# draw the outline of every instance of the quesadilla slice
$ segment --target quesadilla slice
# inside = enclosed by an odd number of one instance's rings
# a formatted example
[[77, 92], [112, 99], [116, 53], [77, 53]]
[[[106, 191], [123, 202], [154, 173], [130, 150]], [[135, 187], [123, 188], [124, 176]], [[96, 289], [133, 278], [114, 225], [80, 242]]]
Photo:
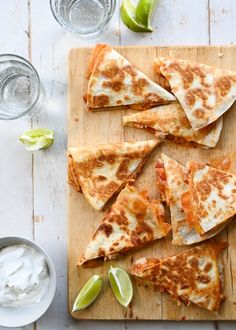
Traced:
[[212, 228], [225, 223], [236, 214], [236, 175], [205, 165], [191, 161], [188, 165], [188, 190], [182, 195], [181, 200], [182, 206], [185, 213], [186, 219], [190, 226], [192, 226], [198, 233], [203, 234], [209, 232]]
[[205, 242], [193, 248], [173, 256], [162, 259], [148, 258], [143, 258], [137, 261], [132, 267], [131, 274], [145, 280], [149, 281], [160, 291], [169, 293], [174, 299], [187, 305], [193, 303], [210, 311], [218, 310], [221, 302], [224, 298], [223, 288], [224, 284], [224, 272], [222, 263], [219, 257], [220, 252], [228, 246], [228, 244], [224, 242]]
[[170, 229], [170, 225], [165, 222], [165, 211], [163, 206], [160, 201], [149, 201], [146, 191], [139, 192], [134, 186], [127, 185], [120, 193], [116, 201], [112, 206], [108, 213], [104, 217], [81, 258], [78, 263], [79, 266], [91, 260], [99, 258], [108, 259], [112, 259], [132, 248], [137, 248], [161, 238], [167, 235]]
[[91, 110], [104, 110], [116, 107], [126, 107], [130, 106], [135, 109], [142, 110], [146, 108], [150, 108], [158, 104], [162, 104], [177, 100], [174, 96], [163, 88], [151, 80], [143, 73], [130, 64], [128, 60], [127, 60], [111, 47], [107, 45], [98, 44], [94, 50], [90, 61], [88, 73], [89, 80], [86, 98], [87, 100], [87, 107]]
[[110, 201], [110, 199], [122, 189], [129, 180], [134, 181], [141, 170], [148, 156], [151, 152], [161, 141], [150, 140], [148, 141], [127, 142], [116, 144], [112, 144], [74, 148], [69, 148], [68, 163], [68, 169], [69, 183], [78, 191], [82, 191], [84, 196], [95, 209], [100, 210]]
[[152, 109], [129, 115], [123, 117], [123, 125], [130, 126], [140, 128], [147, 130], [152, 133], [161, 138], [166, 137], [178, 143], [182, 143], [183, 141], [192, 142], [196, 143], [202, 146], [209, 147], [215, 147], [219, 139], [223, 124], [223, 118], [218, 119], [215, 123], [213, 123], [197, 131], [192, 128], [186, 115], [182, 107], [177, 103], [171, 103], [173, 104], [164, 105], [153, 108]]
[[172, 231], [172, 244], [177, 245], [189, 245], [201, 242], [212, 237], [216, 235], [223, 230], [230, 220], [220, 225], [217, 225], [210, 230], [206, 233], [202, 235], [196, 231], [194, 227], [190, 225], [186, 218], [182, 205], [181, 198], [183, 194], [187, 192], [189, 187], [187, 183], [187, 169], [182, 165], [175, 160], [171, 158], [164, 154], [162, 154], [156, 166], [157, 176], [157, 185], [160, 191], [162, 200], [165, 200], [170, 208]]
[[157, 58], [154, 63], [154, 66], [157, 73], [163, 75], [169, 82], [171, 90], [178, 100], [185, 112], [193, 129], [198, 130], [206, 126], [215, 121], [230, 108], [236, 99], [236, 72], [224, 70], [203, 64], [188, 61], [188, 60]]

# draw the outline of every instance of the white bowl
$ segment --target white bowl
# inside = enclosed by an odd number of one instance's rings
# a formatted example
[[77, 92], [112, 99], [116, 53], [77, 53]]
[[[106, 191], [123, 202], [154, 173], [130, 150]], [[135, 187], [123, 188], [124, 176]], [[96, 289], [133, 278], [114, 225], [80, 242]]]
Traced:
[[23, 244], [33, 248], [45, 258], [48, 267], [49, 277], [49, 287], [47, 293], [43, 297], [40, 302], [33, 305], [20, 307], [0, 307], [0, 326], [5, 327], [22, 327], [30, 324], [34, 322], [42, 316], [48, 309], [51, 304], [55, 294], [56, 288], [56, 274], [54, 266], [52, 261], [45, 251], [39, 246], [34, 242], [24, 238], [18, 237], [4, 237], [0, 239], [0, 249], [7, 246], [15, 244]]

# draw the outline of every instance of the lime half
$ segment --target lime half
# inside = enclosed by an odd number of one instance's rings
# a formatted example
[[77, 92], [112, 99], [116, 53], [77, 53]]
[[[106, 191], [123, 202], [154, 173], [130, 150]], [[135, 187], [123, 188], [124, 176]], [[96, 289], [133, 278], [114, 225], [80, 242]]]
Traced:
[[131, 0], [123, 0], [120, 12], [121, 18], [124, 24], [130, 29], [135, 32], [148, 32], [148, 29], [142, 24], [137, 21], [135, 17], [135, 11], [136, 9]]
[[127, 307], [131, 301], [133, 296], [133, 288], [131, 280], [129, 276], [123, 269], [110, 267], [108, 274], [110, 285], [115, 296], [119, 303], [124, 306]]
[[52, 130], [48, 129], [32, 129], [23, 133], [19, 138], [19, 140], [23, 143], [24, 143], [26, 150], [30, 151], [34, 151], [47, 148], [52, 145], [52, 144], [54, 140], [54, 133]]
[[102, 278], [98, 275], [93, 275], [85, 284], [80, 291], [74, 303], [72, 310], [72, 312], [78, 311], [84, 309], [94, 302], [100, 293], [102, 288]]
[[138, 4], [137, 5], [135, 13], [137, 21], [139, 22], [146, 27], [149, 32], [152, 32], [153, 30], [151, 26], [150, 25], [150, 20], [153, 12], [158, 2], [158, 0], [139, 0]]

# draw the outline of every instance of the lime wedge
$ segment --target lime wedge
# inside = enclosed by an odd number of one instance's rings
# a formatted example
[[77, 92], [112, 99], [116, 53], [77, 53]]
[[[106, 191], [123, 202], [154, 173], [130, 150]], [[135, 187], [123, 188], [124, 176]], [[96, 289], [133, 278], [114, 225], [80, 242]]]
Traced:
[[48, 129], [32, 129], [23, 133], [19, 138], [19, 140], [23, 143], [24, 143], [26, 150], [30, 151], [34, 151], [47, 148], [52, 145], [52, 144], [54, 140], [54, 133], [52, 130]]
[[74, 303], [72, 310], [72, 312], [78, 311], [84, 309], [94, 302], [100, 293], [102, 288], [102, 278], [98, 275], [93, 275], [85, 284], [80, 291]]
[[131, 1], [132, 0], [123, 0], [120, 12], [121, 18], [124, 24], [130, 29], [135, 32], [148, 32], [148, 29], [142, 24], [137, 21], [135, 17], [135, 7]]
[[129, 276], [123, 269], [110, 267], [108, 274], [110, 285], [115, 296], [119, 303], [124, 306], [127, 307], [131, 301], [133, 296], [133, 288], [131, 280]]
[[139, 0], [138, 4], [137, 5], [135, 13], [136, 17], [136, 20], [147, 28], [148, 31], [152, 32], [153, 30], [151, 26], [150, 25], [150, 20], [153, 12], [158, 2], [158, 0]]

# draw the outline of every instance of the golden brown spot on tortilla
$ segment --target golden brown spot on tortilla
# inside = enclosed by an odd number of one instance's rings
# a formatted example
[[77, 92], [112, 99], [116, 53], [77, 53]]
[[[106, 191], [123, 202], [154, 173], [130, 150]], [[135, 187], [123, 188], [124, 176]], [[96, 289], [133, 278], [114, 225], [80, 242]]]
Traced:
[[92, 99], [93, 97], [93, 102], [92, 102], [95, 108], [96, 107], [101, 107], [109, 105], [109, 97], [105, 94], [100, 94], [102, 95], [93, 96]]
[[212, 266], [212, 264], [211, 263], [207, 263], [204, 268], [204, 269], [205, 272], [209, 272], [211, 270]]
[[113, 79], [114, 78], [119, 77], [120, 80], [123, 80], [125, 76], [125, 74], [122, 69], [120, 69], [117, 65], [116, 61], [114, 60], [110, 60], [105, 69], [101, 70], [101, 74], [107, 78]]
[[122, 91], [120, 90], [124, 89], [124, 83], [122, 81], [118, 80], [114, 80], [110, 81], [103, 81], [102, 86], [105, 88], [109, 88], [117, 92]]
[[124, 67], [123, 70], [124, 71], [130, 75], [133, 77], [131, 78], [135, 78], [137, 76], [137, 72], [135, 70], [131, 65], [128, 65]]
[[97, 179], [100, 181], [105, 181], [108, 179], [104, 176], [100, 175], [96, 177], [98, 178]]
[[200, 197], [202, 201], [206, 201], [208, 198], [211, 192], [211, 186], [208, 182], [203, 180], [203, 181], [198, 182], [196, 186], [196, 189], [199, 193]]
[[219, 89], [220, 93], [221, 96], [223, 97], [227, 95], [231, 88], [231, 80], [227, 77], [222, 77], [218, 79], [216, 83], [216, 87]]
[[199, 275], [197, 278], [198, 281], [205, 284], [210, 282], [210, 277], [207, 275], [201, 274], [203, 275]]
[[107, 237], [109, 237], [113, 230], [112, 226], [110, 224], [104, 223], [100, 225], [99, 230], [100, 231], [104, 232]]
[[129, 163], [130, 163], [129, 159], [124, 159], [119, 166], [116, 173], [116, 177], [121, 180], [122, 180], [126, 177], [129, 170]]
[[203, 119], [205, 115], [204, 110], [204, 109], [199, 108], [197, 109], [193, 111], [195, 112], [193, 112], [196, 118]]
[[127, 228], [128, 224], [128, 220], [126, 216], [125, 215], [124, 211], [120, 211], [119, 214], [116, 214], [113, 212], [108, 213], [107, 217], [107, 221], [110, 223], [115, 223], [119, 225], [120, 226], [127, 226], [124, 228]]
[[131, 89], [134, 94], [138, 96], [143, 94], [144, 88], [144, 87], [148, 85], [148, 83], [146, 79], [140, 78], [142, 79], [134, 80], [132, 81], [132, 85]]
[[149, 104], [154, 105], [159, 103], [163, 103], [164, 102], [162, 98], [158, 95], [155, 93], [149, 93], [145, 95], [144, 102], [145, 104]]
[[188, 91], [186, 94], [185, 100], [187, 104], [187, 105], [192, 106], [195, 104], [196, 99], [192, 91]]
[[134, 214], [137, 215], [145, 215], [148, 207], [148, 205], [141, 200], [137, 199], [135, 199], [129, 207]]
[[190, 259], [189, 262], [189, 263], [192, 267], [197, 269], [199, 265], [198, 260], [196, 257], [194, 257]]
[[184, 89], [188, 89], [191, 85], [194, 79], [194, 75], [193, 74], [191, 71], [192, 70], [187, 69], [183, 74], [183, 79]]

